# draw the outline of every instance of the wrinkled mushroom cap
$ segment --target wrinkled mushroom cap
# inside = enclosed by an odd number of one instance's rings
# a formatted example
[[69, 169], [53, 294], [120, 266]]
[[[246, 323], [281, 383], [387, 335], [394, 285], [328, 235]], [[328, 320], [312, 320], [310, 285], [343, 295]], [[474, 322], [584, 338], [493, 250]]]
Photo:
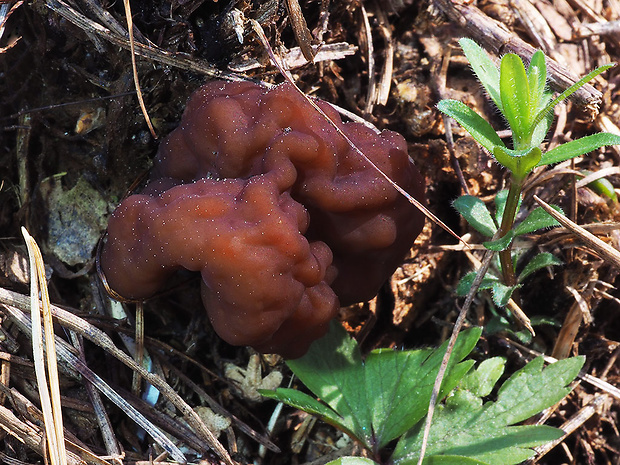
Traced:
[[[335, 129], [288, 84], [267, 91], [256, 84], [212, 82], [199, 89], [190, 99], [179, 127], [161, 144], [149, 185], [142, 193], [126, 198], [109, 220], [108, 239], [102, 250], [101, 265], [110, 287], [124, 297], [139, 299], [153, 295], [180, 268], [201, 272], [203, 302], [217, 333], [230, 344], [252, 346], [261, 351], [279, 353], [287, 357], [301, 357], [312, 341], [322, 336], [340, 306], [371, 299], [405, 256], [423, 226], [424, 217], [339, 135]], [[408, 157], [404, 138], [387, 130], [379, 134], [358, 123], [344, 123], [328, 103], [317, 101], [321, 108], [377, 167], [418, 200], [423, 201], [423, 181]]]

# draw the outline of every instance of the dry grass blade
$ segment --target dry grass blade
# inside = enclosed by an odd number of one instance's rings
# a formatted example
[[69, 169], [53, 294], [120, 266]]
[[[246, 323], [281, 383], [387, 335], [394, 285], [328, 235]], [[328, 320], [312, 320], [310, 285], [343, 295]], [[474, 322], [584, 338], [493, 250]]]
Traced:
[[[44, 265], [41, 253], [33, 237], [22, 226], [22, 233], [27, 245], [30, 263], [30, 278], [31, 292], [30, 301], [31, 311], [33, 356], [39, 393], [43, 414], [50, 461], [51, 465], [67, 465], [67, 456], [65, 446], [57, 363], [55, 341]], [[41, 312], [42, 308], [45, 340], [41, 328]], [[47, 357], [47, 365], [44, 361], [44, 344]], [[49, 389], [46, 372], [46, 364], [49, 377]], [[41, 300], [39, 300], [39, 291], [40, 290]]]
[[134, 82], [140, 107], [145, 118], [148, 127], [154, 139], [157, 139], [157, 135], [155, 131], [147, 111], [144, 101], [139, 82], [136, 63], [135, 45], [133, 29], [133, 22], [131, 8], [129, 0], [123, 0], [127, 24], [129, 39], [131, 56], [133, 75]]
[[538, 197], [535, 194], [533, 197], [540, 206], [563, 226], [579, 237], [584, 242], [605, 260], [617, 268], [620, 268], [620, 252], [591, 233], [556, 211], [549, 205]]
[[[85, 387], [87, 392], [97, 420], [107, 454], [112, 457], [122, 458], [122, 453], [112, 425], [106, 411], [98, 391], [90, 382], [86, 382]], [[82, 338], [78, 336], [75, 332], [71, 331], [70, 336], [73, 344], [77, 349], [81, 360], [85, 362], [85, 357]], [[116, 463], [120, 463], [120, 460], [112, 459]]]
[[[235, 464], [226, 450], [195, 412], [164, 379], [138, 365], [130, 356], [118, 349], [111, 339], [107, 334], [75, 315], [59, 307], [52, 305], [51, 310], [53, 316], [64, 326], [78, 333], [106, 351], [131, 369], [138, 372], [142, 378], [160, 391], [183, 415], [185, 419], [206, 444], [214, 450], [226, 464], [231, 465]], [[0, 303], [6, 304], [14, 317], [20, 317], [9, 307], [14, 307], [22, 309], [27, 305], [27, 299], [20, 294], [0, 288]], [[66, 349], [63, 353], [67, 355], [78, 368], [92, 372], [85, 364]], [[118, 402], [122, 401], [130, 408], [128, 404], [106, 385], [109, 391], [105, 392], [97, 385], [98, 389], [106, 396], [111, 395], [115, 398], [111, 401]], [[183, 455], [179, 453], [181, 458], [174, 457], [179, 461], [185, 461]], [[97, 382], [105, 383], [94, 373]], [[135, 411], [140, 418], [144, 418], [139, 412]], [[176, 446], [172, 445], [177, 450]]]
[[[182, 463], [186, 462], [185, 458], [181, 451], [157, 428], [153, 425], [121, 396], [117, 393], [102, 379], [87, 366], [82, 360], [77, 357], [67, 348], [63, 345], [59, 344], [57, 348], [59, 356], [73, 366], [88, 382], [92, 383], [95, 387], [124, 412], [137, 424], [142, 428], [165, 450], [170, 454], [173, 459]], [[28, 334], [32, 332], [32, 324], [29, 317], [15, 306], [9, 303], [5, 307], [11, 317], [15, 321], [22, 331]], [[0, 293], [9, 292], [1, 288]], [[59, 308], [52, 307], [52, 313]]]
[[[141, 366], [143, 365], [144, 357], [144, 310], [142, 302], [138, 302], [136, 305], [135, 330], [135, 336], [136, 350], [135, 359], [137, 364]], [[141, 379], [138, 373], [134, 371], [132, 382], [132, 391], [135, 395], [139, 395], [140, 385]]]

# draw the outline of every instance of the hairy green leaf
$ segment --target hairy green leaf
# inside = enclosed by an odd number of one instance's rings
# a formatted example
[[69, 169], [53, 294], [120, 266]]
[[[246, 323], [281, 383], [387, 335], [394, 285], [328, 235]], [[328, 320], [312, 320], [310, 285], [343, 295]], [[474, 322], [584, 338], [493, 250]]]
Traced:
[[504, 147], [505, 145], [491, 125], [483, 118], [473, 110], [463, 103], [455, 100], [441, 100], [437, 105], [438, 109], [445, 114], [453, 118], [468, 131], [471, 136], [486, 149], [492, 154], [494, 147], [498, 145]]
[[500, 282], [498, 282], [493, 285], [492, 290], [492, 297], [495, 304], [499, 307], [504, 307], [508, 304], [513, 292], [520, 286], [507, 286]]
[[541, 150], [538, 146], [528, 148], [524, 150], [513, 150], [498, 146], [494, 146], [493, 155], [498, 162], [510, 170], [514, 177], [522, 180], [539, 162], [542, 156]]
[[527, 142], [531, 133], [529, 129], [531, 116], [530, 92], [527, 75], [521, 58], [517, 55], [512, 53], [508, 53], [502, 57], [500, 65], [500, 93], [503, 109], [503, 113], [513, 133], [513, 138], [516, 144], [516, 149], [523, 149], [522, 142]]
[[530, 93], [531, 94], [530, 98], [534, 111], [537, 111], [545, 107], [544, 106], [540, 107], [541, 101], [544, 101], [546, 86], [546, 76], [547, 78], [546, 62], [544, 54], [541, 50], [537, 50], [532, 57], [527, 71]]
[[488, 241], [483, 243], [484, 247], [490, 250], [498, 252], [507, 249], [510, 245], [514, 239], [515, 235], [513, 230], [509, 230], [507, 234], [500, 238], [493, 241]]
[[615, 63], [605, 65], [601, 66], [591, 72], [572, 85], [564, 91], [557, 97], [543, 108], [533, 119], [532, 128], [538, 125], [540, 121], [548, 116], [556, 105], [566, 99], [580, 88], [600, 74], [610, 68], [615, 66]]
[[461, 38], [459, 43], [463, 51], [470, 63], [474, 72], [497, 107], [502, 111], [502, 104], [500, 96], [500, 75], [498, 67], [495, 63], [489, 56], [486, 51], [481, 48], [477, 43], [470, 39], [466, 38]]
[[543, 154], [541, 159], [536, 166], [540, 166], [557, 163], [577, 157], [585, 154], [604, 146], [620, 145], [620, 136], [608, 133], [598, 133], [565, 143]]
[[453, 205], [455, 208], [475, 230], [488, 237], [492, 237], [497, 230], [497, 226], [494, 221], [489, 211], [483, 201], [476, 197], [469, 195], [464, 195], [454, 200]]
[[531, 260], [529, 261], [521, 272], [518, 277], [518, 282], [520, 283], [524, 281], [528, 276], [537, 271], [543, 268], [550, 266], [561, 265], [562, 261], [550, 253], [544, 252], [537, 255]]
[[[516, 236], [521, 235], [528, 234], [541, 229], [548, 228], [561, 225], [552, 216], [540, 207], [536, 207], [514, 230]], [[556, 206], [552, 206], [557, 212], [563, 213], [561, 209]]]
[[[466, 296], [470, 291], [474, 281], [477, 273], [476, 271], [472, 271], [463, 276], [457, 285], [456, 292], [458, 296]], [[498, 282], [500, 278], [488, 272], [487, 273], [478, 288], [480, 290], [491, 289], [494, 283]]]

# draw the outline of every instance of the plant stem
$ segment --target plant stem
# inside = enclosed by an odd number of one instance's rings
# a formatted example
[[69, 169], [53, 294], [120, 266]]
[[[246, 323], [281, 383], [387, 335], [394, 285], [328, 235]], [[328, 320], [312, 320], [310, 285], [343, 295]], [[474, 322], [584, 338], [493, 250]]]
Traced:
[[[514, 175], [511, 180], [511, 184], [507, 198], [500, 228], [500, 238], [505, 236], [513, 227], [519, 203], [523, 180], [522, 178], [516, 178]], [[517, 284], [511, 253], [512, 247], [512, 241], [506, 249], [500, 252], [500, 261], [505, 285], [509, 286], [513, 286]]]

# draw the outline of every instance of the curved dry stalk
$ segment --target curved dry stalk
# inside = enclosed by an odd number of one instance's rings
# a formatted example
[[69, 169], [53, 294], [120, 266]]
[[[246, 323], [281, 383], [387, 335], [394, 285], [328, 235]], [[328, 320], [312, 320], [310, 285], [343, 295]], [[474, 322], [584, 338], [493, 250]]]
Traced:
[[[22, 231], [27, 247], [30, 263], [30, 283], [31, 293], [30, 298], [31, 328], [34, 366], [44, 421], [44, 428], [47, 440], [47, 448], [51, 465], [66, 465], [67, 461], [60, 395], [56, 350], [52, 319], [50, 311], [50, 303], [45, 273], [45, 268], [40, 250], [36, 242], [23, 226]], [[43, 318], [44, 337], [41, 328], [41, 309]], [[49, 375], [49, 388], [46, 373], [46, 368]], [[47, 356], [47, 364], [44, 360], [44, 351]]]

